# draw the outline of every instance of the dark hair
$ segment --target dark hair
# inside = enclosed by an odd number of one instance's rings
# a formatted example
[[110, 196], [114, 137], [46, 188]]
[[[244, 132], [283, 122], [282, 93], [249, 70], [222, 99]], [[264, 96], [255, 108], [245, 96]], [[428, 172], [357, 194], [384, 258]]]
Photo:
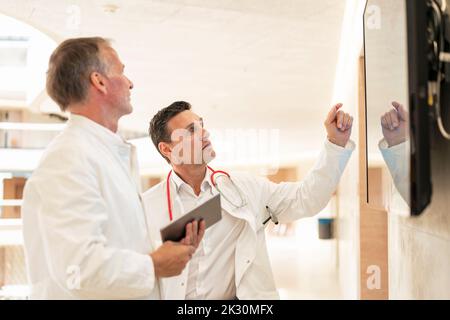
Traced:
[[191, 110], [191, 106], [188, 102], [182, 101], [177, 101], [166, 107], [158, 111], [153, 117], [150, 122], [149, 127], [149, 135], [151, 138], [153, 143], [160, 154], [170, 163], [169, 159], [162, 154], [157, 145], [161, 142], [171, 142], [170, 132], [168, 132], [167, 123], [174, 117], [180, 113], [187, 110]]
[[46, 88], [49, 95], [59, 106], [64, 112], [71, 103], [83, 102], [87, 97], [90, 82], [89, 78], [91, 73], [95, 71], [106, 74], [108, 68], [107, 64], [100, 53], [101, 48], [110, 46], [109, 41], [100, 37], [91, 37], [87, 38], [77, 38], [65, 40], [55, 49], [50, 58], [48, 72], [47, 70]]

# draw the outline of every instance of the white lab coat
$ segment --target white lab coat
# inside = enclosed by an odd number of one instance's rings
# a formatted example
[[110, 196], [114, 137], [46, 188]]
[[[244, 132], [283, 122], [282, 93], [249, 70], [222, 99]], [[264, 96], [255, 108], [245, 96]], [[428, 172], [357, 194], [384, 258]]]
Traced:
[[388, 168], [393, 179], [394, 184], [396, 188], [400, 195], [409, 206], [410, 203], [410, 189], [409, 191], [410, 183], [410, 142], [406, 141], [392, 147], [388, 147], [387, 141], [383, 138], [379, 143], [379, 148], [385, 162]]
[[[246, 174], [231, 173], [231, 177], [245, 196], [248, 204], [244, 207], [236, 209], [227, 201], [222, 198], [222, 208], [235, 217], [244, 221], [245, 225], [236, 245], [235, 260], [235, 276], [236, 294], [239, 299], [275, 299], [279, 298], [274, 282], [266, 246], [264, 227], [262, 223], [268, 215], [266, 205], [277, 215], [280, 222], [284, 223], [311, 216], [317, 213], [326, 206], [336, 187], [354, 148], [354, 143], [350, 141], [345, 148], [340, 147], [331, 143], [327, 140], [316, 164], [303, 181], [296, 183], [287, 182], [278, 184], [273, 183], [266, 179]], [[169, 223], [169, 216], [167, 207], [166, 180], [160, 183], [143, 194], [144, 206], [156, 239], [160, 229]], [[189, 271], [189, 263], [180, 276], [161, 279], [161, 295], [163, 299], [184, 299]], [[181, 210], [175, 199], [174, 194], [172, 204], [174, 210]], [[240, 203], [239, 196], [233, 203]]]
[[137, 165], [134, 147], [124, 141], [117, 135], [85, 117], [72, 115], [65, 129], [50, 145], [45, 152], [38, 167], [26, 184], [22, 212], [24, 241], [27, 267], [32, 299], [123, 299], [130, 298], [159, 299], [159, 287], [154, 275], [153, 263], [148, 254], [152, 251], [148, 228], [140, 198]]

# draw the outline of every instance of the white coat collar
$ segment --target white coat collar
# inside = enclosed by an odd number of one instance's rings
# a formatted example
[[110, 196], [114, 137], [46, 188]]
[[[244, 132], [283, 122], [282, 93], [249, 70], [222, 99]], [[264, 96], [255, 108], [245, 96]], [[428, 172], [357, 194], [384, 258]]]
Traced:
[[141, 191], [141, 187], [139, 181], [140, 178], [137, 157], [136, 147], [130, 143], [126, 142], [119, 134], [113, 132], [107, 128], [84, 116], [74, 114], [70, 114], [70, 118], [67, 125], [67, 129], [75, 128], [81, 128], [85, 132], [91, 134], [101, 141], [104, 146], [113, 152], [121, 160], [120, 162], [126, 174], [128, 174], [134, 183], [139, 195]]
[[80, 127], [89, 132], [93, 134], [102, 140], [114, 145], [119, 146], [130, 145], [118, 134], [113, 132], [107, 128], [84, 116], [79, 115], [75, 114], [71, 114], [68, 123], [68, 127]]
[[[241, 208], [237, 207], [228, 201], [223, 197], [221, 197], [221, 205], [223, 210], [224, 210], [234, 217], [246, 221], [254, 232], [256, 233], [257, 231], [256, 219], [250, 208], [249, 200], [246, 199], [247, 204]], [[231, 172], [230, 178], [233, 182], [240, 190], [244, 198], [247, 198], [247, 196], [242, 188], [238, 183], [238, 179]], [[240, 203], [241, 199], [238, 193], [236, 193], [231, 201], [236, 204]]]
[[[176, 187], [178, 193], [180, 189], [183, 185], [184, 186], [190, 187], [187, 183], [183, 181], [179, 175], [173, 170], [172, 175], [171, 173], [171, 178], [174, 183]], [[201, 184], [201, 191], [203, 192], [207, 190], [209, 189], [207, 188], [213, 188], [213, 186], [211, 183], [210, 178], [211, 174], [210, 170], [207, 169], [205, 175]]]

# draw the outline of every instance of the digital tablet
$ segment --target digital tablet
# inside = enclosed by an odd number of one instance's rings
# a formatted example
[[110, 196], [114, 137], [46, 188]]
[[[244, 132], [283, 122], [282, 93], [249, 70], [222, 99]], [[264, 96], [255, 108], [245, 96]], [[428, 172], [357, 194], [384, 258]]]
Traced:
[[173, 221], [168, 225], [160, 230], [162, 241], [178, 241], [182, 240], [185, 236], [185, 226], [190, 222], [195, 220], [199, 221], [204, 219], [206, 224], [206, 229], [218, 222], [222, 217], [221, 209], [220, 194], [217, 194], [210, 199], [190, 211], [176, 220]]

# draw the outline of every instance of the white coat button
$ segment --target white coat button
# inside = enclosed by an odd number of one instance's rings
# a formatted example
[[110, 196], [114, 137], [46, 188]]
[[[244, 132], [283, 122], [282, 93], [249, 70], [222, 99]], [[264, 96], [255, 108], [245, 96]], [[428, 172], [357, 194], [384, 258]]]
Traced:
[[250, 262], [250, 260], [247, 260], [246, 263], [249, 264]]
[[184, 286], [184, 282], [180, 284], [182, 285], [180, 286]]

